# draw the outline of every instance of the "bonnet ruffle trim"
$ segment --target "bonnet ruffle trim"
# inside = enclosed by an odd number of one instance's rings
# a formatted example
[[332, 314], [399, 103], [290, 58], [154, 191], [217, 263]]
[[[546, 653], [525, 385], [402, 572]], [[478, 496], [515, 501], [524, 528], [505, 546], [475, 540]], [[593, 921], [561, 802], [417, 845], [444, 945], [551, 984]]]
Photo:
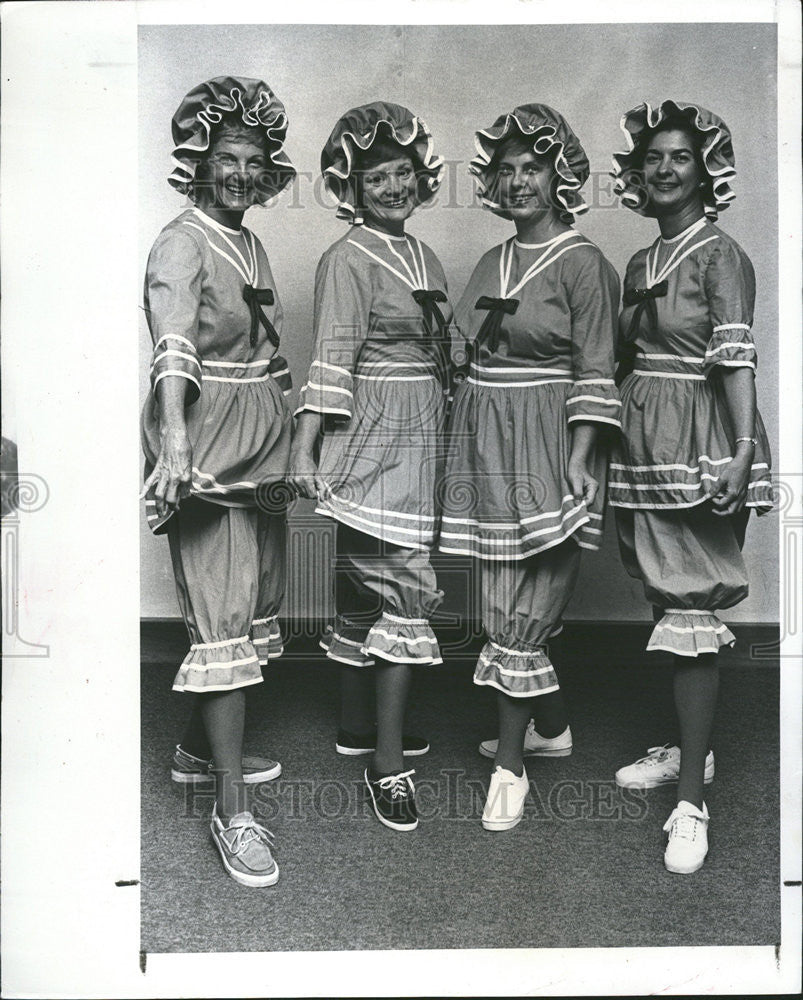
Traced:
[[354, 171], [355, 161], [361, 152], [368, 150], [378, 138], [389, 139], [408, 150], [418, 175], [424, 179], [418, 190], [419, 204], [431, 200], [441, 183], [444, 169], [444, 158], [434, 155], [432, 135], [424, 121], [403, 106], [384, 102], [376, 102], [353, 109], [342, 116], [335, 126], [321, 154], [321, 170], [326, 188], [338, 202], [337, 217], [358, 225], [363, 222], [357, 201]]
[[224, 113], [238, 113], [244, 125], [261, 128], [265, 135], [272, 168], [260, 184], [259, 201], [264, 204], [284, 189], [295, 177], [296, 172], [283, 149], [286, 136], [288, 121], [284, 106], [263, 81], [245, 78], [219, 77], [198, 85], [185, 97], [172, 119], [172, 133], [175, 146], [171, 157], [174, 168], [167, 181], [182, 194], [189, 194], [194, 181], [198, 163], [209, 150], [212, 127], [222, 120]]
[[735, 162], [730, 131], [724, 121], [706, 109], [697, 105], [667, 100], [655, 108], [646, 102], [627, 112], [619, 122], [628, 144], [627, 150], [613, 154], [614, 191], [621, 199], [624, 205], [641, 215], [654, 217], [645, 190], [640, 162], [643, 157], [644, 145], [655, 129], [667, 118], [683, 118], [702, 139], [701, 156], [710, 181], [704, 193], [704, 213], [712, 222], [718, 218], [718, 213], [725, 210], [736, 196], [729, 184], [736, 175]]
[[492, 195], [493, 175], [488, 171], [496, 148], [513, 134], [518, 133], [533, 140], [533, 152], [541, 156], [554, 156], [555, 169], [559, 178], [555, 192], [560, 208], [560, 218], [571, 224], [575, 216], [589, 209], [579, 192], [589, 175], [589, 162], [582, 146], [564, 118], [550, 107], [540, 104], [527, 104], [499, 117], [490, 128], [477, 131], [475, 135], [476, 156], [469, 162], [469, 171], [474, 177], [482, 204], [503, 218], [510, 219], [510, 215]]

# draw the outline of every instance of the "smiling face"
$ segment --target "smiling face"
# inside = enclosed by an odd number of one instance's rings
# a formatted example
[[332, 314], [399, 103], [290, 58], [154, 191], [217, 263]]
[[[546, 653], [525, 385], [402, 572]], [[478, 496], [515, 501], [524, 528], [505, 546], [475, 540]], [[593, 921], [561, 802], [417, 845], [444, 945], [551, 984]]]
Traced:
[[400, 235], [404, 230], [404, 224], [417, 205], [416, 188], [416, 176], [413, 162], [409, 156], [401, 155], [372, 165], [362, 172], [361, 181], [362, 206], [366, 225], [384, 232]]
[[495, 192], [500, 207], [509, 213], [514, 222], [525, 223], [557, 212], [553, 191], [555, 175], [554, 166], [550, 159], [514, 145], [507, 150], [503, 149], [496, 163]]
[[261, 179], [270, 165], [263, 144], [243, 134], [224, 134], [214, 141], [205, 160], [199, 169], [197, 186], [198, 194], [196, 201], [197, 205], [214, 218], [217, 212], [226, 217], [244, 213], [246, 209], [257, 203]]
[[644, 179], [649, 200], [657, 216], [698, 209], [702, 213], [702, 196], [705, 177], [699, 161], [692, 135], [688, 130], [678, 128], [658, 132], [650, 139], [645, 152], [643, 164]]

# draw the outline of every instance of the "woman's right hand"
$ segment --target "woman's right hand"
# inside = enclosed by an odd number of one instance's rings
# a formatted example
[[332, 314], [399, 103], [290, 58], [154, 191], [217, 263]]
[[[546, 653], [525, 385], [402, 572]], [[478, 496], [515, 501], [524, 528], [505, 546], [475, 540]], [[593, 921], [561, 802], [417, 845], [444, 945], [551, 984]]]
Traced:
[[298, 494], [309, 499], [323, 500], [330, 492], [329, 488], [320, 474], [316, 463], [311, 454], [305, 450], [301, 449], [291, 452], [288, 474], [288, 481]]
[[143, 486], [142, 496], [147, 495], [151, 487], [155, 485], [154, 496], [157, 514], [161, 517], [178, 509], [181, 498], [187, 495], [192, 481], [192, 450], [185, 427], [165, 430], [162, 435], [160, 452], [153, 470]]

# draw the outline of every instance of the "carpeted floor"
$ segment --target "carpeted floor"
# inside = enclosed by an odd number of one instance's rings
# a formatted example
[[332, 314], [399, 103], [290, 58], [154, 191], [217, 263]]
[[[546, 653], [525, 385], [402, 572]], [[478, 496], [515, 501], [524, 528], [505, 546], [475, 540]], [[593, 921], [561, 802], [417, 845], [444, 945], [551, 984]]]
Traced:
[[360, 780], [367, 758], [345, 758], [334, 753], [337, 672], [309, 640], [297, 639], [249, 694], [246, 751], [276, 756], [283, 764], [283, 776], [255, 792], [278, 842], [279, 884], [259, 890], [240, 887], [226, 876], [209, 835], [210, 793], [189, 793], [169, 780], [170, 755], [188, 714], [189, 700], [169, 690], [187, 644], [181, 623], [145, 623], [142, 644], [142, 951], [153, 952], [709, 945], [768, 945], [779, 940], [778, 662], [749, 658], [749, 630], [736, 630], [742, 653], [724, 652], [720, 705], [714, 739], [716, 778], [705, 796], [711, 814], [710, 853], [702, 870], [691, 876], [671, 875], [664, 870], [662, 825], [674, 805], [674, 787], [625, 793], [613, 783], [614, 770], [674, 735], [669, 658], [654, 654], [645, 667], [643, 649], [649, 626], [567, 625], [559, 671], [571, 714], [575, 750], [569, 758], [529, 760], [527, 767], [534, 789], [520, 826], [506, 833], [486, 833], [479, 821], [492, 762], [477, 754], [479, 740], [496, 736], [493, 694], [470, 683], [477, 641], [447, 657], [447, 665], [419, 671], [407, 729], [431, 739], [431, 753], [413, 760], [421, 824], [414, 833], [397, 833], [380, 826], [364, 800]]

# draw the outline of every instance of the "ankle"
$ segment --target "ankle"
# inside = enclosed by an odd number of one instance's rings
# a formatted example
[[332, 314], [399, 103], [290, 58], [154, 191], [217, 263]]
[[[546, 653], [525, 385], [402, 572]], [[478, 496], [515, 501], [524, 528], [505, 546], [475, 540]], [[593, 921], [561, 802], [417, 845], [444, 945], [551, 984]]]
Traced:
[[521, 778], [524, 774], [524, 768], [523, 759], [520, 757], [517, 758], [497, 755], [494, 762], [495, 766], [498, 766], [513, 773], [517, 777]]

